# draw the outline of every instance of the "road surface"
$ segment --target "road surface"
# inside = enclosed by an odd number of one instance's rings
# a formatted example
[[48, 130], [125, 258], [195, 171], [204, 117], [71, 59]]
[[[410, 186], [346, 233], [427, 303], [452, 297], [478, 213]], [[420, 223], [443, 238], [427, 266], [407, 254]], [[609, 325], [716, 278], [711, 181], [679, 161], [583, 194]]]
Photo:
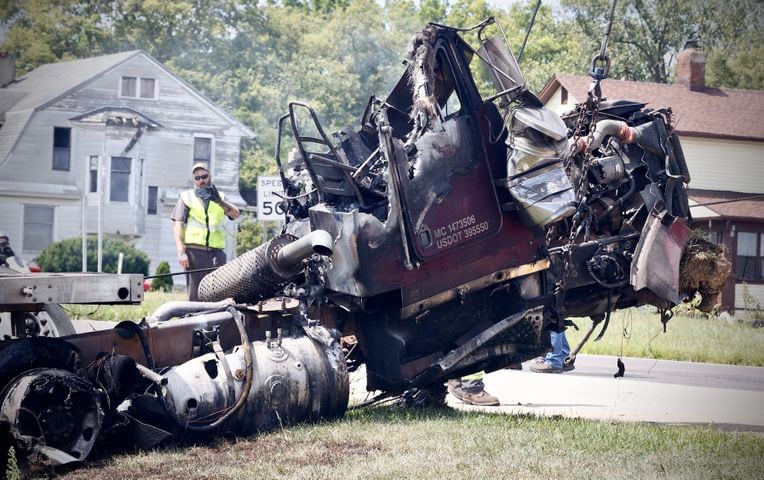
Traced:
[[[485, 375], [486, 389], [501, 400], [501, 407], [480, 407], [480, 409], [505, 413], [528, 413], [547, 416], [558, 415], [566, 417], [605, 420], [653, 422], [667, 424], [712, 424], [720, 428], [743, 431], [764, 432], [764, 368], [632, 358], [624, 358], [626, 370], [624, 378], [613, 378], [616, 371], [616, 357], [579, 355], [576, 362], [576, 370], [562, 374], [543, 374], [530, 372], [531, 362], [525, 362], [523, 371], [501, 370]], [[470, 410], [479, 408], [465, 405], [449, 395], [448, 404], [456, 408]]]

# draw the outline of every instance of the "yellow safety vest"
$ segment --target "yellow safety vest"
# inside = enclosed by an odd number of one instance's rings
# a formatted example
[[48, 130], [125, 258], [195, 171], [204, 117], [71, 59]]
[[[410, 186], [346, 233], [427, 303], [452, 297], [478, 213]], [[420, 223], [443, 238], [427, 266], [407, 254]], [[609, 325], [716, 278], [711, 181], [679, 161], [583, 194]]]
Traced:
[[206, 246], [221, 249], [225, 248], [225, 213], [222, 207], [218, 203], [211, 201], [208, 202], [207, 210], [205, 211], [202, 201], [195, 195], [194, 190], [185, 190], [180, 196], [183, 202], [188, 209], [188, 216], [184, 236], [184, 243]]

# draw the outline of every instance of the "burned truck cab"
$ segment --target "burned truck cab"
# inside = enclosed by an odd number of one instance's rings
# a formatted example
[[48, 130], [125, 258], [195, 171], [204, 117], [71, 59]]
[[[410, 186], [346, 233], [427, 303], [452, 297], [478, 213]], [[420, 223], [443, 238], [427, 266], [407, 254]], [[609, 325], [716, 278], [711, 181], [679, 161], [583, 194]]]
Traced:
[[[370, 388], [401, 390], [412, 385], [412, 378], [436, 359], [464, 343], [471, 334], [510, 315], [542, 304], [542, 281], [525, 282], [527, 292], [534, 292], [537, 298], [530, 302], [517, 295], [512, 279], [531, 276], [548, 268], [541, 225], [529, 229], [507, 185], [507, 128], [496, 104], [483, 100], [476, 86], [470, 62], [478, 63], [477, 53], [452, 29], [431, 25], [416, 38], [408, 55], [408, 70], [385, 100], [372, 97], [363, 116], [361, 130], [345, 129], [329, 139], [309, 106], [294, 103], [283, 120], [296, 144], [289, 161], [278, 160], [286, 186], [288, 221], [284, 232], [298, 237], [312, 230], [325, 230], [333, 239], [334, 256], [321, 271], [324, 322], [335, 318], [340, 330], [356, 336], [369, 373]], [[542, 352], [547, 346], [540, 314], [526, 317], [516, 326], [516, 336], [507, 335], [501, 355], [484, 353], [484, 363], [511, 363]], [[474, 362], [463, 362], [466, 369], [475, 367]], [[502, 290], [492, 295], [490, 286]]]
[[[303, 276], [280, 283], [284, 294], [299, 299], [309, 318], [338, 331], [346, 348], [350, 369], [365, 363], [368, 389], [392, 392], [433, 387], [462, 374], [498, 368], [536, 356], [549, 349], [549, 332], [563, 330], [567, 316], [591, 316], [593, 329], [614, 310], [649, 303], [665, 310], [695, 292], [679, 290], [680, 259], [689, 235], [686, 184], [689, 179], [680, 144], [672, 128], [670, 109], [651, 110], [635, 102], [606, 102], [599, 86], [604, 72], [594, 71], [587, 101], [564, 119], [547, 109], [530, 90], [497, 22], [492, 17], [467, 30], [431, 24], [416, 34], [406, 55], [406, 72], [386, 98], [371, 97], [358, 129], [347, 128], [329, 137], [310, 106], [294, 102], [280, 121], [276, 160], [285, 190], [285, 236], [300, 237], [323, 230], [331, 239], [333, 255], [305, 260]], [[240, 268], [233, 261], [207, 277], [207, 284], [224, 283], [226, 271]], [[287, 141], [294, 144], [287, 159], [281, 157]], [[221, 294], [210, 294], [206, 300], [226, 298]]]
[[[636, 191], [666, 191], [666, 183], [673, 183], [673, 196], [687, 203], [682, 182], [671, 181], [682, 169], [681, 149], [670, 127], [670, 114], [631, 109], [616, 116], [628, 129], [659, 120], [666, 125], [659, 141], [677, 162], [665, 174], [638, 159], [646, 156], [619, 136], [604, 134], [597, 145], [585, 145], [598, 118], [585, 112], [566, 123], [529, 91], [519, 66], [494, 19], [488, 19], [468, 31], [477, 34], [476, 49], [464, 39], [465, 31], [431, 23], [414, 37], [406, 57], [407, 70], [387, 98], [371, 97], [359, 129], [347, 128], [329, 137], [310, 106], [293, 102], [281, 120], [276, 159], [285, 188], [286, 234], [300, 237], [317, 230], [327, 232], [332, 239], [332, 257], [306, 263], [305, 284], [288, 286], [286, 292], [310, 306], [308, 315], [352, 338], [354, 363], [366, 364], [369, 388], [393, 391], [433, 384], [471, 371], [496, 368], [537, 355], [548, 349], [548, 332], [562, 328], [566, 314], [601, 316], [611, 310], [643, 303], [678, 302], [678, 290], [647, 284], [656, 268], [644, 260], [652, 245], [636, 247], [647, 222], [661, 214], [665, 202]], [[671, 285], [686, 238], [686, 212], [671, 210], [659, 224], [675, 233], [673, 238], [662, 231], [657, 237], [674, 240], [668, 269], [659, 276]], [[288, 159], [282, 159], [282, 142], [294, 143]], [[633, 258], [643, 280], [630, 280]], [[208, 277], [213, 284], [217, 271]]]
[[[564, 328], [568, 316], [588, 316], [593, 320], [585, 338], [616, 309], [648, 304], [659, 307], [665, 320], [671, 307], [700, 291], [706, 307], [712, 307], [729, 269], [720, 251], [713, 252], [697, 241], [685, 250], [689, 235], [686, 187], [690, 178], [668, 108], [650, 109], [637, 102], [604, 100], [599, 83], [604, 73], [595, 70], [587, 101], [562, 119], [546, 109], [528, 87], [498, 23], [492, 17], [467, 30], [429, 24], [413, 38], [404, 75], [386, 98], [372, 97], [359, 125], [327, 136], [313, 108], [295, 101], [280, 119], [276, 161], [284, 187], [285, 226], [281, 234], [209, 273], [199, 285], [199, 302], [170, 302], [139, 322], [125, 321], [110, 329], [51, 339], [34, 336], [0, 341], [0, 428], [19, 449], [59, 464], [82, 461], [98, 441], [119, 438], [148, 448], [167, 438], [228, 432], [248, 434], [278, 425], [343, 416], [349, 401], [349, 373], [365, 365], [367, 389], [420, 403], [444, 401], [446, 380], [482, 370], [490, 371], [543, 354], [550, 346], [549, 333]], [[0, 310], [9, 308], [19, 327], [26, 325], [25, 312], [45, 310], [53, 319], [55, 311], [33, 292], [52, 288], [57, 280], [65, 293], [91, 284], [106, 285], [104, 278], [0, 277]], [[121, 302], [140, 302], [142, 281], [118, 276], [110, 284]], [[64, 411], [71, 419], [64, 434], [51, 435], [29, 419]], [[89, 287], [81, 303], [111, 303]], [[679, 271], [695, 261], [695, 272], [715, 272], [690, 277]], [[475, 47], [464, 38], [476, 33]]]

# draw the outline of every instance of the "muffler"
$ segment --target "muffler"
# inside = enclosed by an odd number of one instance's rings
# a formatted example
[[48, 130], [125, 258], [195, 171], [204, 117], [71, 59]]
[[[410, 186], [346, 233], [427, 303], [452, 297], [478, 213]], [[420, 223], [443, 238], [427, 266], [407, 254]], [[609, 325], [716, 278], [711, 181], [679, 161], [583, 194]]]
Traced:
[[166, 381], [164, 388], [166, 405], [172, 410], [178, 424], [199, 429], [228, 410], [246, 392], [246, 400], [241, 409], [232, 414], [217, 429], [246, 435], [283, 425], [341, 417], [347, 409], [349, 394], [349, 384], [347, 367], [338, 342], [325, 328], [315, 325], [309, 335], [281, 337], [281, 330], [276, 338], [250, 343], [253, 360], [252, 378], [248, 392], [241, 391], [247, 387], [245, 357], [242, 347], [235, 347], [232, 352], [221, 356], [214, 353], [209, 353], [172, 368], [162, 376]]

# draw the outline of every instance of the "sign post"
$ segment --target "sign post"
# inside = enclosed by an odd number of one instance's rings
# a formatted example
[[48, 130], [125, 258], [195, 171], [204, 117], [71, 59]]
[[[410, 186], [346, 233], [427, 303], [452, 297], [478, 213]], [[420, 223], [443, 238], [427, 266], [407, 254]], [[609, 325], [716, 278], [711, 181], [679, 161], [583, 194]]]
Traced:
[[284, 220], [284, 211], [281, 197], [279, 195], [283, 196], [284, 194], [282, 182], [280, 176], [258, 176], [257, 183], [257, 219], [261, 222], [263, 231], [263, 242], [265, 242], [267, 235], [267, 230], [265, 224], [266, 221], [278, 221], [280, 222]]

